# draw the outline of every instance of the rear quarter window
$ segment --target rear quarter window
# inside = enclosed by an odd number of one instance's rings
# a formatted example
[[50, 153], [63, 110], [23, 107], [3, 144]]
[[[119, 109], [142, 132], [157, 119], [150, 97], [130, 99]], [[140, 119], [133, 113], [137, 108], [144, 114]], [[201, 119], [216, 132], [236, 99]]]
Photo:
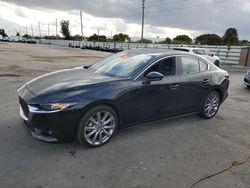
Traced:
[[182, 71], [185, 76], [185, 74], [198, 73], [200, 70], [200, 68], [198, 59], [197, 59], [190, 57], [181, 57], [182, 67]]
[[200, 70], [200, 72], [203, 72], [207, 70], [208, 68], [208, 64], [204, 62], [199, 60]]

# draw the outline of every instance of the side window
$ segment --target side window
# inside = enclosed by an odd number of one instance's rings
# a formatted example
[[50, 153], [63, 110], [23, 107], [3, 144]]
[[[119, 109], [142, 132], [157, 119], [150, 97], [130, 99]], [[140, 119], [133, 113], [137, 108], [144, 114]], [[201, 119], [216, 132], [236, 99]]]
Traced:
[[200, 55], [204, 55], [205, 54], [203, 49], [195, 49], [192, 51], [196, 54]]
[[206, 56], [207, 55], [211, 55], [211, 52], [208, 50], [204, 50]]
[[182, 70], [183, 74], [186, 74], [195, 73], [199, 72], [200, 68], [199, 67], [199, 61], [197, 59], [190, 57], [181, 57], [182, 66]]
[[145, 75], [149, 73], [149, 72], [153, 72], [154, 71], [159, 72], [165, 76], [175, 75], [176, 73], [176, 62], [175, 57], [169, 57], [171, 58], [167, 58], [162, 60], [158, 62], [150, 68], [143, 74]]
[[200, 70], [200, 72], [206, 71], [208, 68], [208, 67], [207, 63], [204, 62], [199, 60]]

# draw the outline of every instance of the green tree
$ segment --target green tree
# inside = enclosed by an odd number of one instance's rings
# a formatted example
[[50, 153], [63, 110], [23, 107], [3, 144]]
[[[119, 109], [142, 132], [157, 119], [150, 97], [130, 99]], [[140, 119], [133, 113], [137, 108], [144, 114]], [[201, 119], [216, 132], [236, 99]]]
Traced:
[[172, 40], [168, 37], [166, 38], [165, 39], [165, 40], [157, 42], [154, 43], [158, 44], [156, 43], [161, 44], [171, 44]]
[[203, 34], [197, 37], [195, 42], [196, 44], [207, 45], [220, 45], [222, 41], [221, 37], [215, 34]]
[[223, 44], [225, 45], [229, 45], [229, 46], [233, 45], [237, 45], [239, 41], [238, 37], [238, 33], [236, 29], [234, 28], [228, 28], [225, 33], [222, 39]]
[[23, 39], [24, 38], [28, 39], [31, 38], [31, 36], [27, 34], [23, 35]]
[[82, 40], [82, 36], [78, 34], [75, 35], [71, 37], [73, 38], [71, 39], [81, 41]]
[[107, 37], [104, 35], [99, 35], [99, 36], [96, 34], [91, 35], [93, 36], [88, 37], [88, 41], [93, 41], [106, 42], [107, 41]]
[[192, 42], [192, 40], [189, 36], [185, 35], [179, 35], [175, 37], [172, 42], [174, 44], [191, 44]]
[[4, 29], [0, 29], [0, 35], [3, 35], [1, 36], [6, 37], [8, 35], [6, 34]]
[[46, 36], [43, 38], [48, 39], [55, 40], [56, 39], [60, 39], [60, 36], [49, 35], [51, 36]]
[[65, 39], [68, 40], [72, 37], [70, 35], [69, 24], [69, 20], [63, 20], [60, 22], [61, 28], [61, 32]]
[[152, 44], [154, 42], [152, 40], [146, 39], [144, 38], [141, 42], [141, 40], [135, 42], [140, 43], [142, 43], [140, 42], [147, 44]]
[[165, 43], [167, 44], [171, 44], [171, 39], [168, 37], [165, 38]]
[[88, 36], [88, 41], [97, 41], [98, 39], [98, 35], [96, 34], [91, 35], [89, 38]]
[[239, 41], [240, 46], [241, 45], [245, 45], [243, 46], [249, 45], [249, 41], [244, 39], [244, 40]]
[[130, 39], [129, 35], [121, 33], [117, 34], [113, 36], [113, 41], [118, 42], [124, 42], [127, 41], [125, 40], [130, 41]]
[[18, 32], [16, 32], [16, 36], [20, 36], [20, 33]]

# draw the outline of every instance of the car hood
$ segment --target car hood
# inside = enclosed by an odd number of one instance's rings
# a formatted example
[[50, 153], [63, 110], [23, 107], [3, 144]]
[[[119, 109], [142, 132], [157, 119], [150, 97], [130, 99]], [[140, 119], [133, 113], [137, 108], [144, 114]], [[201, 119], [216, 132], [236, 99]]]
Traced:
[[78, 68], [69, 69], [58, 71], [43, 75], [34, 79], [29, 82], [26, 83], [26, 87], [29, 91], [35, 95], [45, 94], [50, 93], [66, 90], [74, 88], [78, 88], [87, 85], [100, 83], [102, 82], [115, 80], [118, 78], [109, 77], [99, 74], [97, 74], [92, 71], [85, 69], [82, 67], [76, 67]]

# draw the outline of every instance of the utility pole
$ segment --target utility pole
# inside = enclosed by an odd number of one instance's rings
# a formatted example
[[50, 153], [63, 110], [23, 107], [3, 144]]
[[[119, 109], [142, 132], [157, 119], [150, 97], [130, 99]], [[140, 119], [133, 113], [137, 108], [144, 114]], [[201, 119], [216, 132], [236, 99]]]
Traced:
[[50, 36], [50, 24], [48, 22], [48, 36]]
[[83, 34], [83, 30], [82, 17], [82, 10], [80, 10], [80, 16], [81, 26], [81, 30], [82, 42], [84, 39]]
[[98, 27], [98, 43], [99, 41], [99, 35], [100, 29]]
[[57, 17], [56, 19], [56, 40], [57, 38]]
[[144, 29], [144, 18], [145, 4], [145, 0], [142, 0], [142, 25], [141, 38], [141, 43], [143, 43], [143, 39]]
[[34, 38], [33, 27], [31, 23], [31, 26], [32, 38]]
[[41, 33], [40, 22], [38, 22], [39, 34], [40, 40], [41, 38]]
[[28, 31], [26, 26], [25, 28], [27, 36], [28, 35]]

